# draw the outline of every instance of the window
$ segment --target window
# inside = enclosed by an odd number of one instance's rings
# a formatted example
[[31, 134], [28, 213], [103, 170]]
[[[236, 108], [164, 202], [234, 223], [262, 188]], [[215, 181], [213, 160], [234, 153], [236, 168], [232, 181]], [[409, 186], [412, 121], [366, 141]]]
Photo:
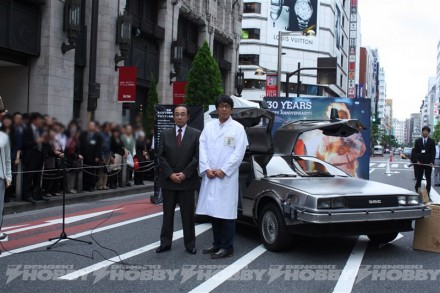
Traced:
[[253, 28], [250, 28], [246, 29], [242, 29], [241, 37], [243, 40], [248, 39], [255, 39], [259, 40], [260, 38], [260, 29]]
[[341, 67], [344, 67], [344, 57], [345, 56], [341, 55]]
[[239, 57], [239, 65], [259, 65], [259, 55], [253, 54], [240, 54]]
[[345, 26], [345, 18], [346, 17], [342, 16], [342, 28], [346, 27]]
[[245, 79], [244, 82], [244, 88], [249, 89], [264, 89], [265, 87], [265, 80], [249, 79]]
[[342, 89], [343, 85], [343, 76], [341, 73], [340, 78], [340, 86]]
[[342, 34], [341, 39], [341, 45], [343, 49], [344, 47], [344, 37]]
[[260, 14], [261, 12], [261, 3], [244, 3], [243, 12], [244, 13], [255, 13]]

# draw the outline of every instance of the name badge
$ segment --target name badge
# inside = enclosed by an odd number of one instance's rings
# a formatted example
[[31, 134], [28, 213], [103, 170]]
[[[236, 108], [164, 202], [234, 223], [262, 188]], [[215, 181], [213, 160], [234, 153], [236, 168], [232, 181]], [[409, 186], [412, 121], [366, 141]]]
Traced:
[[224, 138], [224, 146], [234, 147], [235, 145], [235, 137], [227, 136], [225, 137]]
[[421, 150], [422, 155], [423, 154], [426, 153], [426, 150]]
[[95, 145], [96, 144], [96, 140], [91, 140], [90, 143], [91, 145]]

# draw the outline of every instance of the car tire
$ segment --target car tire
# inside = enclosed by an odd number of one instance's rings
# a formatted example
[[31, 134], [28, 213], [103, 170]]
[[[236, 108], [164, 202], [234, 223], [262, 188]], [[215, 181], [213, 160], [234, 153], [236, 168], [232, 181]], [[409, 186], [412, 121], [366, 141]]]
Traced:
[[373, 242], [379, 244], [386, 243], [393, 241], [398, 235], [398, 233], [396, 232], [394, 233], [376, 234], [371, 234], [366, 236]]
[[281, 213], [280, 208], [274, 203], [268, 203], [262, 210], [259, 216], [259, 232], [261, 240], [264, 245], [268, 250], [273, 251], [281, 251], [289, 249], [291, 247], [293, 240], [292, 234], [288, 230], [284, 218]]

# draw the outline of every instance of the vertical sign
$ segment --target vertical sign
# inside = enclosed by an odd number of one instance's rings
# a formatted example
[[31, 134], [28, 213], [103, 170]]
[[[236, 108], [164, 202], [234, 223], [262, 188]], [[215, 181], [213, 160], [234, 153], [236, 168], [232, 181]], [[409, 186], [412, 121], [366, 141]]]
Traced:
[[357, 0], [351, 0], [350, 10], [349, 45], [349, 67], [348, 90], [348, 98], [356, 98], [356, 82], [355, 78], [356, 74], [356, 55], [357, 33]]
[[266, 96], [269, 97], [276, 97], [277, 95], [278, 90], [277, 85], [277, 75], [275, 74], [267, 74], [266, 77]]
[[187, 81], [175, 81], [173, 84], [173, 104], [183, 104], [185, 100], [186, 96], [186, 89]]
[[136, 66], [125, 66], [119, 67], [119, 71], [118, 94], [118, 102], [127, 103], [134, 103], [136, 100]]

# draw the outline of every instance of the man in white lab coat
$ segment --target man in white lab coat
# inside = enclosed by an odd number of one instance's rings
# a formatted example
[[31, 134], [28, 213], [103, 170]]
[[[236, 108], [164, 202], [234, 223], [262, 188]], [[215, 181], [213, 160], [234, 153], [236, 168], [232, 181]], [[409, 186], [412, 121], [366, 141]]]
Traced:
[[202, 180], [196, 213], [202, 215], [207, 215], [211, 217], [212, 227], [214, 238], [213, 245], [203, 250], [203, 254], [211, 254], [211, 258], [216, 259], [229, 257], [233, 255], [233, 245], [235, 233], [235, 220], [237, 216], [238, 194], [238, 182], [239, 168], [245, 153], [248, 143], [246, 133], [243, 126], [239, 123], [231, 118], [231, 114], [233, 107], [233, 100], [228, 96], [220, 96], [216, 101], [215, 105], [219, 115], [219, 119], [209, 122], [205, 127], [200, 137], [199, 154], [199, 170], [202, 176]]

